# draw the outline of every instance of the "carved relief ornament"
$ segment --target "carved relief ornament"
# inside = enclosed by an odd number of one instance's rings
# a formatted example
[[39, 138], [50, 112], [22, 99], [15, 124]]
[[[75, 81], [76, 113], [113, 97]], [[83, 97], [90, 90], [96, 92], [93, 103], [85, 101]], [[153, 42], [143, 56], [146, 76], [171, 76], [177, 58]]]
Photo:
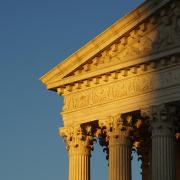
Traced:
[[92, 89], [90, 88], [83, 91], [80, 91], [75, 93], [71, 93], [64, 96], [64, 106], [63, 110], [64, 112], [71, 111], [87, 107], [98, 105], [120, 99], [125, 98], [131, 97], [137, 95], [154, 91], [158, 89], [164, 88], [176, 85], [180, 84], [179, 83], [180, 72], [178, 69], [174, 69], [174, 70], [170, 72], [168, 71], [164, 71], [157, 73], [149, 73], [138, 75], [123, 79], [114, 81], [114, 82], [102, 85], [104, 86], [99, 86], [95, 87]]

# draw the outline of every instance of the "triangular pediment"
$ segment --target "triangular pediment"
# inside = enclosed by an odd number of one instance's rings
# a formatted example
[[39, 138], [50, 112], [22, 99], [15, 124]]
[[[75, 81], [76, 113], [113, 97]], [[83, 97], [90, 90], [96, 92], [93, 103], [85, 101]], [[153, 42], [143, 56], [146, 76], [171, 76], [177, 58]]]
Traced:
[[41, 81], [50, 89], [56, 90], [60, 86], [84, 79], [96, 76], [115, 70], [130, 66], [136, 63], [142, 63], [148, 59], [144, 57], [154, 56], [152, 55], [157, 54], [161, 55], [163, 51], [170, 52], [172, 48], [174, 49], [180, 45], [180, 10], [178, 1], [171, 0], [151, 1], [149, 0], [144, 3], [126, 16], [118, 21], [105, 31], [75, 53], [63, 61], [42, 77]]

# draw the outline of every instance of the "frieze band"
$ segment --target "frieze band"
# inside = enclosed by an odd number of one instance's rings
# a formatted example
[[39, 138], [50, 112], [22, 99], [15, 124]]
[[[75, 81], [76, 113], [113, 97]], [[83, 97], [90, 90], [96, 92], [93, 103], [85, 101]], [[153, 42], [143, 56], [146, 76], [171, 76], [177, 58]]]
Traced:
[[97, 105], [105, 103], [116, 100], [134, 96], [139, 95], [143, 93], [147, 93], [156, 90], [163, 88], [165, 88], [179, 84], [180, 71], [177, 69], [172, 70], [174, 71], [168, 72], [150, 73], [130, 78], [118, 81], [119, 82], [109, 84], [105, 86], [102, 87], [100, 86], [93, 89], [88, 89], [84, 91], [76, 93], [73, 94], [73, 93], [65, 96], [64, 107], [64, 112], [67, 111], [75, 110], [81, 108]]

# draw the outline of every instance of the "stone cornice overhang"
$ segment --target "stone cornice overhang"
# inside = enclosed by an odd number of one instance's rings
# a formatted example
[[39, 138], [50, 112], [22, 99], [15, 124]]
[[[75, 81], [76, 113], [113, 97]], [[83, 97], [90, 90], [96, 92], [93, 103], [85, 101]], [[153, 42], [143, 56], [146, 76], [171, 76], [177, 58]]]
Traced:
[[[64, 78], [65, 77], [80, 66], [86, 62], [90, 59], [94, 57], [100, 52], [107, 48], [109, 46], [113, 44], [118, 39], [122, 37], [128, 32], [130, 31], [144, 20], [149, 17], [169, 2], [171, 1], [169, 0], [164, 0], [158, 1], [152, 0], [150, 1], [146, 1], [141, 5], [126, 16], [122, 18], [114, 24], [109, 28], [88, 43], [79, 50], [67, 58], [39, 79], [47, 86], [48, 89], [57, 91], [57, 88], [66, 84], [70, 83], [74, 80], [77, 81], [80, 77], [79, 81], [80, 80], [84, 77], [83, 76], [79, 77], [76, 78], [78, 79]], [[103, 70], [100, 70], [96, 72], [92, 72], [88, 74], [86, 74], [86, 78], [92, 76], [94, 76], [99, 73], [105, 73], [101, 71], [106, 71], [105, 67]], [[125, 66], [125, 63], [112, 67], [112, 69], [118, 67], [116, 66], [121, 66], [121, 67]], [[136, 63], [132, 61], [131, 63]], [[130, 62], [129, 60], [128, 65]]]
[[91, 71], [81, 75], [71, 76], [64, 79], [60, 80], [56, 82], [49, 83], [47, 86], [48, 89], [52, 89], [55, 87], [57, 88], [78, 82], [85, 81], [83, 80], [89, 79], [100, 76], [106, 74], [114, 72], [121, 70], [128, 70], [132, 68], [133, 67], [138, 67], [138, 66], [143, 64], [145, 65], [155, 60], [158, 62], [159, 60], [160, 59], [164, 57], [174, 57], [174, 55], [178, 54], [179, 56], [180, 48], [180, 47], [176, 47], [178, 48], [175, 48], [161, 52], [160, 52], [157, 54], [153, 54], [146, 57], [139, 58], [133, 59], [130, 61], [119, 64], [114, 65], [110, 67], [109, 66], [102, 69]]

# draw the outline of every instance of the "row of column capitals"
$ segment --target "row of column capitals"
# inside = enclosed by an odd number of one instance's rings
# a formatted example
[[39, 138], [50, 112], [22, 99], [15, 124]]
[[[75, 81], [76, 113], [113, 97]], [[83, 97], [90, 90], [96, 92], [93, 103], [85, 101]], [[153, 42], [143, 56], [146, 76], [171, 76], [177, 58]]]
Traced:
[[[175, 127], [180, 127], [177, 123], [179, 118], [177, 107], [173, 105], [167, 105], [163, 104], [141, 109], [142, 110], [127, 113], [108, 116], [104, 118], [79, 125], [80, 126], [60, 128], [60, 135], [64, 138], [69, 156], [69, 180], [90, 180], [90, 159], [91, 151], [93, 148], [93, 143], [96, 137], [98, 137], [101, 146], [105, 147], [104, 150], [106, 151], [109, 168], [109, 180], [131, 180], [131, 154], [133, 149], [138, 153], [139, 157], [142, 161], [142, 180], [175, 180], [175, 133], [180, 132], [177, 128]], [[180, 139], [180, 133], [176, 137]], [[152, 173], [152, 177], [148, 175]]]
[[147, 108], [142, 108], [138, 116], [135, 112], [135, 118], [133, 117], [134, 113], [126, 113], [125, 116], [119, 114], [105, 117], [99, 120], [99, 125], [102, 131], [101, 137], [105, 137], [101, 139], [101, 145], [107, 147], [106, 149], [108, 153], [108, 147], [116, 145], [127, 145], [133, 147], [133, 149], [137, 151], [141, 159], [143, 158], [146, 162], [146, 156], [150, 158], [149, 152], [149, 148], [151, 148], [151, 140], [150, 142], [151, 137], [164, 136], [171, 138], [175, 137], [177, 127], [180, 127], [176, 123], [178, 122], [178, 118], [177, 107], [174, 105], [161, 104], [161, 105], [150, 106]]

